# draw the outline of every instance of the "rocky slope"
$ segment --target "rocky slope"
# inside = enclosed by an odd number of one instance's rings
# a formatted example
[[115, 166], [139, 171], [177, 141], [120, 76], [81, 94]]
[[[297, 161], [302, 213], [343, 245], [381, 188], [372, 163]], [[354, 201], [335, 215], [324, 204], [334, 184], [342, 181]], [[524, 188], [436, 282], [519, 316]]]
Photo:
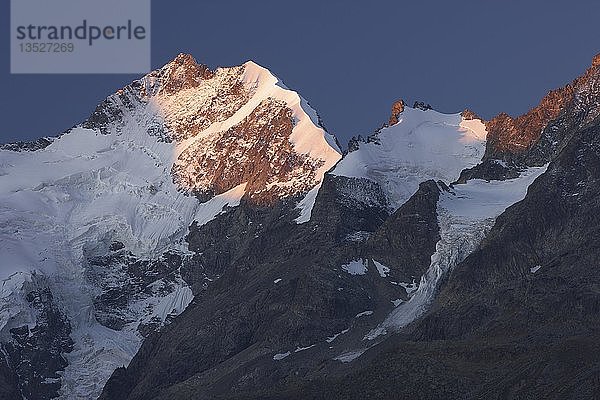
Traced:
[[[555, 125], [561, 122], [566, 118], [576, 119], [569, 130], [574, 131], [579, 127], [593, 122], [598, 116], [600, 112], [597, 97], [599, 89], [598, 74], [598, 67], [600, 63], [600, 55], [594, 58], [591, 66], [583, 75], [564, 87], [551, 91], [541, 100], [540, 104], [521, 116], [513, 118], [503, 112], [486, 123], [488, 129], [490, 145], [488, 149], [488, 156], [504, 157], [522, 157], [535, 145], [541, 140], [552, 134], [552, 131], [557, 129]], [[538, 150], [542, 150], [538, 144]]]
[[[412, 397], [424, 399], [452, 398], [471, 399], [594, 399], [600, 391], [598, 347], [600, 306], [598, 291], [598, 227], [600, 146], [600, 121], [596, 120], [582, 128], [569, 132], [571, 137], [541, 176], [531, 185], [525, 198], [508, 209], [500, 216], [480, 246], [455, 267], [427, 313], [386, 342], [364, 354], [356, 365], [325, 377], [319, 376], [300, 382], [298, 387], [270, 393], [262, 398], [361, 398], [376, 395], [380, 398], [397, 398]], [[256, 394], [238, 398], [259, 398]]]

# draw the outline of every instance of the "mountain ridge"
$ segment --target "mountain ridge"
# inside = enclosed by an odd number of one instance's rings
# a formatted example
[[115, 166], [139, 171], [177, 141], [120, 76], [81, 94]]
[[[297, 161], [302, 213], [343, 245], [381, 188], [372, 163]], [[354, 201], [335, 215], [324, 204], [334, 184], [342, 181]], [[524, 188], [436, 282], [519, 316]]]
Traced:
[[[566, 327], [550, 328], [551, 316], [543, 302], [555, 296], [566, 301], [562, 316], [569, 320], [567, 290], [542, 274], [551, 267], [581, 271], [582, 259], [593, 258], [595, 246], [586, 253], [572, 250], [585, 239], [575, 234], [593, 219], [597, 196], [596, 182], [600, 55], [582, 77], [543, 98], [539, 105], [517, 119], [501, 115], [485, 122], [471, 112], [440, 114], [423, 102], [409, 108], [402, 100], [393, 104], [389, 123], [365, 138], [353, 140], [343, 158], [336, 139], [325, 131], [315, 110], [267, 70], [254, 63], [212, 70], [182, 53], [172, 61], [106, 98], [86, 121], [54, 139], [30, 144], [3, 145], [0, 149], [0, 241], [7, 278], [3, 282], [0, 314], [3, 361], [0, 365], [0, 390], [36, 398], [87, 398], [101, 394], [101, 399], [302, 398], [304, 392], [316, 398], [356, 398], [379, 393], [386, 398], [420, 392], [423, 398], [493, 396], [500, 385], [509, 385], [516, 398], [547, 392], [540, 384], [524, 390], [517, 382], [524, 376], [502, 368], [503, 359], [489, 343], [519, 343], [511, 351], [527, 362], [549, 338], [525, 346], [518, 337], [498, 335], [500, 325], [532, 337], [523, 320], [509, 316], [534, 316], [544, 334], [561, 335]], [[583, 293], [576, 302], [580, 319], [595, 318], [594, 286], [577, 279]], [[510, 301], [515, 298], [526, 300], [534, 282], [540, 282], [535, 303], [540, 313]], [[493, 354], [489, 365], [461, 346], [473, 337], [473, 348]], [[402, 386], [385, 384], [386, 368], [402, 377]], [[577, 332], [596, 336], [593, 325], [588, 324]], [[539, 377], [546, 384], [558, 376], [553, 372]], [[412, 355], [410, 361], [397, 359], [402, 350]], [[452, 351], [459, 352], [459, 364], [452, 364]], [[490, 379], [495, 368], [505, 378]], [[594, 282], [594, 270], [581, 273]], [[576, 261], [572, 265], [561, 261], [565, 255]], [[579, 239], [570, 242], [560, 229]], [[585, 358], [586, 368], [593, 368], [595, 361]], [[543, 210], [536, 206], [545, 202], [552, 206]], [[584, 202], [589, 212], [576, 211]], [[561, 341], [551, 351], [563, 351]], [[548, 243], [560, 240], [556, 250]]]

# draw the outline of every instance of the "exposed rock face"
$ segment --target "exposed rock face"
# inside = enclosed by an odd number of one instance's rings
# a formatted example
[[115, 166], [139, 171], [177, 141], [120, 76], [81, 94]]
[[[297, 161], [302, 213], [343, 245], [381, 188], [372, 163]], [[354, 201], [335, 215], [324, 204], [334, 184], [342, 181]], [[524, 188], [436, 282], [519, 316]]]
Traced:
[[[172, 138], [178, 141], [184, 140], [194, 136], [206, 129], [212, 124], [225, 121], [246, 104], [254, 92], [254, 87], [243, 84], [244, 67], [219, 68], [215, 71], [211, 71], [206, 67], [195, 62], [191, 56], [186, 55], [180, 56], [162, 68], [149, 74], [140, 81], [140, 96], [154, 104], [168, 129]], [[186, 61], [180, 63], [181, 58]]]
[[347, 153], [350, 153], [359, 149], [361, 143], [371, 143], [380, 144], [379, 135], [378, 135], [382, 128], [380, 128], [373, 133], [367, 136], [366, 138], [361, 135], [355, 136], [350, 139], [348, 145], [348, 149]]
[[[248, 200], [257, 204], [273, 204], [278, 199], [309, 191], [314, 183], [318, 169], [324, 164], [324, 160], [315, 160], [304, 154], [296, 153], [289, 139], [294, 126], [294, 122], [291, 111], [284, 102], [269, 98], [263, 101], [242, 121], [229, 129], [220, 136], [197, 141], [186, 149], [180, 156], [173, 169], [175, 180], [180, 186], [193, 189], [203, 198], [209, 198], [216, 194], [221, 194], [238, 185], [248, 182], [247, 191]], [[290, 183], [282, 187], [276, 183]]]
[[123, 88], [103, 101], [82, 125], [92, 129], [100, 129], [102, 133], [121, 132], [125, 124], [132, 119], [139, 121], [153, 135], [159, 135], [165, 140], [181, 141], [197, 134], [212, 124], [224, 121], [232, 115], [247, 102], [252, 92], [249, 88], [245, 88], [241, 80], [244, 71], [244, 67], [221, 68], [216, 71], [210, 71], [206, 66], [196, 63], [192, 56], [181, 53], [170, 63]]
[[505, 162], [493, 159], [488, 159], [474, 167], [463, 170], [460, 175], [456, 183], [463, 184], [472, 179], [501, 180], [513, 179], [519, 176], [521, 169], [513, 163], [509, 164]]
[[328, 227], [326, 232], [330, 232], [335, 240], [341, 240], [356, 232], [373, 232], [389, 215], [389, 203], [382, 190], [378, 184], [370, 180], [359, 178], [348, 178], [327, 174], [319, 194], [319, 200], [312, 212], [315, 219], [321, 221]]
[[576, 129], [590, 123], [599, 115], [599, 106], [596, 102], [600, 88], [600, 68], [596, 56], [591, 67], [587, 70], [585, 74], [562, 88], [550, 91], [542, 100], [540, 104], [521, 116], [514, 118], [505, 113], [500, 114], [491, 120], [486, 122], [488, 133], [488, 145], [486, 157], [502, 159], [522, 159], [525, 153], [546, 136], [550, 135], [556, 136], [557, 127], [549, 124], [558, 120], [569, 120], [568, 130]]
[[389, 125], [391, 126], [397, 123], [399, 115], [404, 111], [405, 104], [403, 100], [401, 99], [396, 101], [395, 101], [392, 106], [391, 113], [389, 120]]
[[45, 148], [53, 142], [56, 139], [52, 137], [45, 137], [33, 141], [27, 142], [20, 141], [18, 142], [8, 143], [4, 144], [0, 144], [0, 149], [4, 150], [17, 151], [36, 151]]
[[173, 317], [183, 311], [175, 302], [163, 312], [153, 312], [157, 305], [152, 303], [156, 300], [177, 292], [184, 284], [181, 275], [181, 269], [186, 268], [190, 257], [172, 251], [164, 253], [159, 259], [141, 259], [131, 253], [119, 242], [113, 242], [110, 250], [107, 254], [99, 255], [90, 255], [87, 259], [86, 278], [98, 288], [100, 293], [94, 297], [95, 317], [100, 324], [116, 331], [121, 331], [129, 324], [144, 337], [169, 323]]
[[156, 78], [161, 81], [160, 90], [166, 94], [173, 94], [182, 90], [195, 88], [203, 84], [205, 80], [208, 80], [214, 77], [215, 73], [206, 66], [197, 63], [191, 55], [187, 54], [180, 54], [165, 67], [156, 72], [151, 75], [152, 78]]
[[52, 292], [43, 278], [27, 283], [27, 293], [26, 298], [35, 316], [35, 325], [31, 328], [26, 325], [10, 329], [11, 340], [2, 344], [2, 348], [18, 384], [19, 391], [26, 399], [40, 400], [57, 397], [61, 386], [59, 373], [68, 365], [63, 355], [73, 350], [73, 342], [70, 337], [71, 329], [70, 324], [66, 316], [55, 303]]
[[[505, 180], [517, 177], [522, 169], [528, 166], [540, 166], [549, 162], [558, 155], [577, 131], [594, 123], [600, 115], [600, 106], [597, 101], [600, 94], [600, 69], [595, 56], [592, 66], [583, 75], [564, 87], [549, 92], [535, 108], [515, 119], [503, 113], [486, 122], [488, 137], [485, 156], [480, 164], [472, 168], [465, 169], [456, 182], [463, 183], [470, 179], [490, 179]], [[469, 110], [464, 110], [463, 117], [478, 117]]]
[[471, 110], [467, 109], [465, 109], [461, 114], [462, 117], [467, 120], [480, 119], [481, 119], [476, 113]]
[[0, 357], [0, 398], [7, 399], [19, 399], [21, 396], [18, 386], [18, 378], [5, 357]]
[[404, 204], [390, 216], [368, 240], [367, 245], [370, 255], [386, 266], [402, 271], [403, 275], [399, 280], [403, 282], [410, 282], [423, 273], [423, 267], [429, 264], [431, 255], [435, 250], [435, 244], [440, 240], [437, 216], [437, 206], [440, 190], [435, 181], [429, 180], [421, 184], [418, 191]]

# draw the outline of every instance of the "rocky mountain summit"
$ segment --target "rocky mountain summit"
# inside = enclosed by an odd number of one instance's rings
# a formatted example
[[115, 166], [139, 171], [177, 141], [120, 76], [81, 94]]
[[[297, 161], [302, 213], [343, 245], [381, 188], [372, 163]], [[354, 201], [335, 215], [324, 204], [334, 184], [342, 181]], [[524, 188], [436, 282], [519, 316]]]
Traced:
[[319, 183], [325, 171], [332, 167], [341, 155], [335, 139], [320, 127], [317, 115], [300, 96], [286, 88], [267, 70], [250, 61], [240, 67], [222, 68], [213, 71], [195, 61], [190, 55], [181, 54], [168, 64], [114, 94], [101, 104], [83, 126], [98, 129], [102, 132], [121, 132], [131, 119], [143, 124], [151, 135], [157, 135], [164, 140], [175, 142], [177, 156], [171, 171], [178, 187], [195, 193], [203, 201], [247, 183], [243, 195], [257, 203], [271, 204], [277, 199], [304, 193]]
[[422, 101], [409, 108], [402, 99], [394, 103], [388, 123], [371, 134], [352, 139], [344, 156], [307, 102], [262, 67], [250, 62], [238, 67], [210, 69], [181, 54], [170, 63], [109, 96], [86, 121], [47, 143], [4, 145], [0, 151], [0, 253], [5, 277], [0, 298], [0, 337], [4, 356], [0, 361], [0, 397], [38, 399], [62, 398], [139, 399], [442, 399], [592, 399], [600, 392], [599, 371], [600, 304], [597, 242], [600, 187], [599, 59], [571, 84], [549, 93], [536, 108], [516, 118], [503, 114], [485, 122], [469, 109], [457, 114], [441, 114]]

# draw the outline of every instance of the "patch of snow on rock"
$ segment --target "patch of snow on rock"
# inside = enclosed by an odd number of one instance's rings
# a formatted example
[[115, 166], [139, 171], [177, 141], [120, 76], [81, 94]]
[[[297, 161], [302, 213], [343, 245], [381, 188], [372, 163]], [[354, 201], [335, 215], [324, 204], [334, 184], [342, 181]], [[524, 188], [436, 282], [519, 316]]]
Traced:
[[390, 272], [390, 268], [374, 260], [373, 261], [374, 265], [376, 266], [377, 270], [381, 277], [387, 277], [389, 272]]
[[330, 343], [334, 341], [338, 337], [348, 332], [349, 330], [350, 329], [346, 329], [338, 333], [333, 335], [333, 336], [327, 338], [326, 341], [326, 342]]
[[348, 363], [354, 360], [362, 355], [367, 349], [358, 349], [360, 350], [349, 351], [341, 354], [334, 358], [334, 359], [343, 363]]
[[355, 316], [355, 318], [359, 318], [364, 316], [368, 316], [373, 314], [373, 311], [369, 310], [367, 311], [365, 311], [360, 313]]
[[354, 260], [350, 262], [347, 264], [342, 265], [342, 269], [351, 275], [365, 275], [367, 271], [366, 260], [359, 259], [361, 260]]
[[279, 353], [274, 355], [273, 358], [273, 360], [278, 361], [283, 359], [289, 356], [291, 353], [292, 352], [288, 351], [284, 353]]

